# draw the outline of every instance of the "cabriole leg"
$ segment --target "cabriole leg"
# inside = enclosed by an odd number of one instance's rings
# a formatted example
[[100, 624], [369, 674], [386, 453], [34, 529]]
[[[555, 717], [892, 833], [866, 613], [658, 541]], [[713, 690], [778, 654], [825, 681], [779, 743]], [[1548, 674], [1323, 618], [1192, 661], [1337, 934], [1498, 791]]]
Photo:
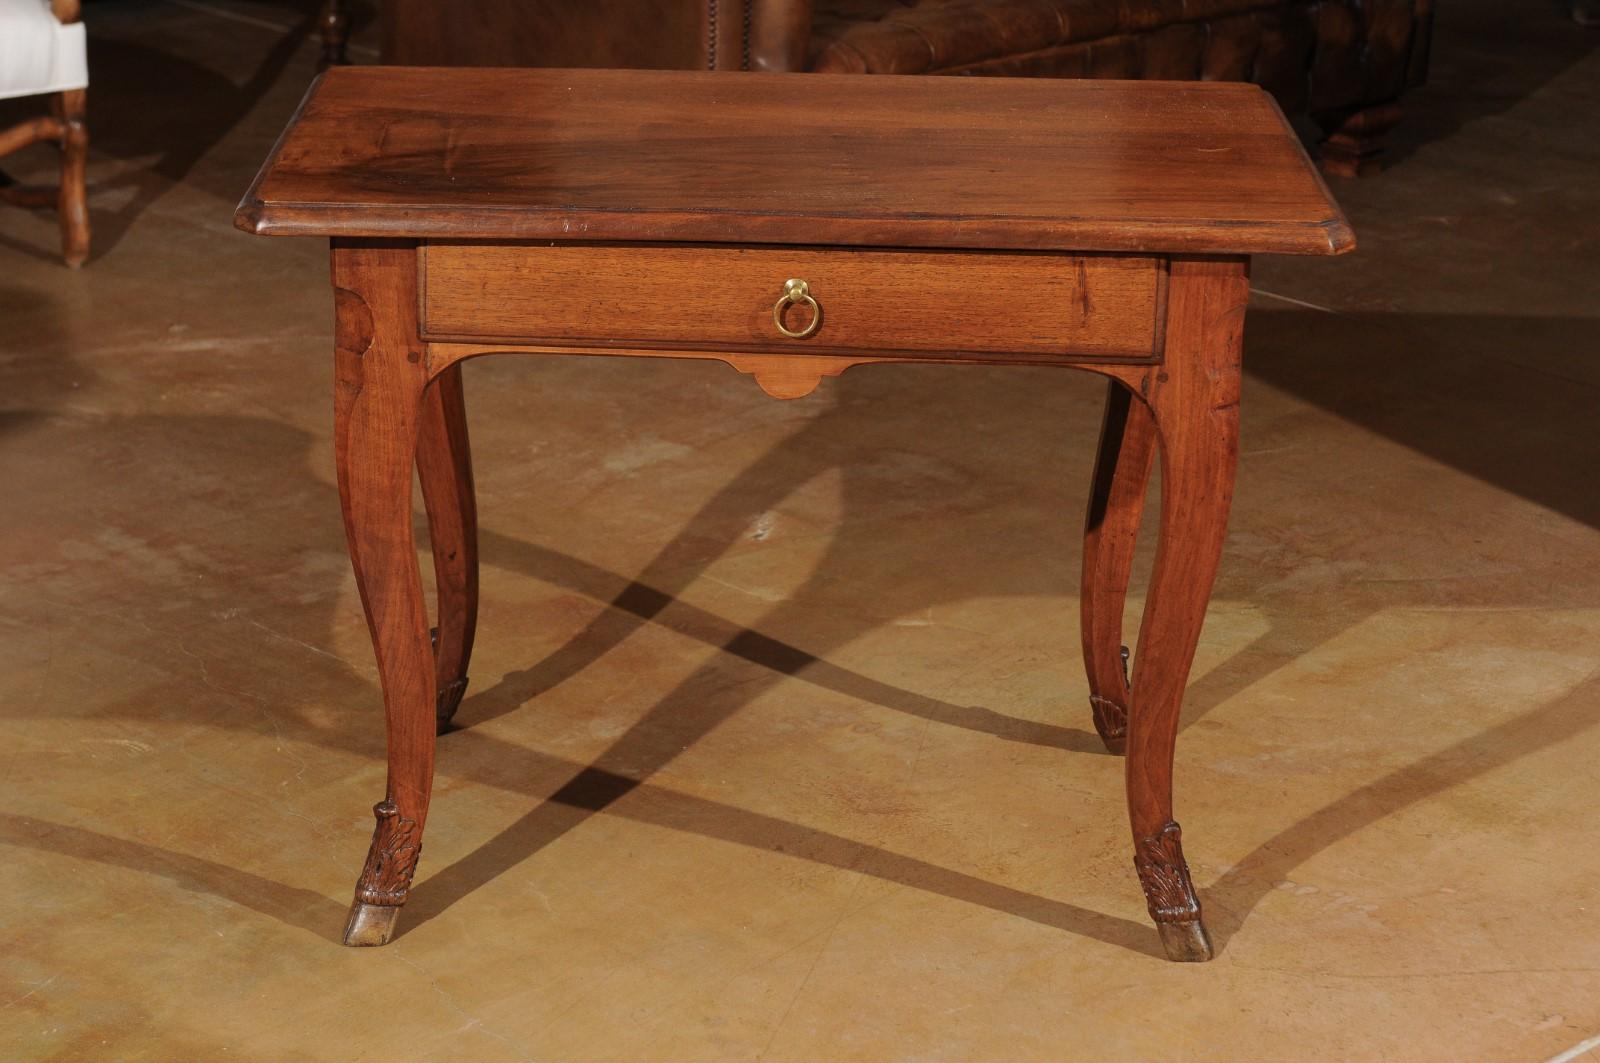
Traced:
[[1181, 703], [1220, 557], [1233, 490], [1238, 446], [1239, 358], [1248, 289], [1247, 260], [1221, 258], [1173, 258], [1171, 265], [1166, 355], [1150, 390], [1162, 461], [1159, 543], [1134, 661], [1126, 759], [1127, 792], [1138, 874], [1169, 959], [1185, 961], [1207, 960], [1213, 955], [1184, 856], [1172, 800], [1173, 757]]
[[416, 454], [425, 378], [423, 347], [416, 333], [416, 269], [414, 248], [399, 243], [340, 243], [334, 247], [333, 268], [336, 302], [335, 443], [338, 482], [350, 553], [375, 650], [386, 713], [388, 741], [388, 776], [385, 799], [375, 807], [377, 824], [343, 938], [346, 945], [382, 945], [390, 939], [398, 910], [406, 899], [418, 859], [432, 783], [435, 740], [435, 675], [411, 520], [412, 469]]
[[1085, 526], [1082, 576], [1080, 587], [1082, 644], [1095, 727], [1111, 753], [1123, 753], [1127, 741], [1128, 697], [1127, 649], [1122, 642], [1122, 621], [1135, 544], [1155, 450], [1155, 425], [1149, 407], [1136, 399], [1124, 384], [1114, 379], [1109, 382], [1105, 413]]
[[474, 639], [478, 605], [478, 557], [475, 497], [459, 362], [445, 369], [429, 387], [424, 398], [417, 458], [420, 483], [428, 518], [437, 589], [438, 617], [433, 636], [437, 680], [436, 721], [441, 730], [449, 723], [459, 705], [468, 683], [467, 669]]

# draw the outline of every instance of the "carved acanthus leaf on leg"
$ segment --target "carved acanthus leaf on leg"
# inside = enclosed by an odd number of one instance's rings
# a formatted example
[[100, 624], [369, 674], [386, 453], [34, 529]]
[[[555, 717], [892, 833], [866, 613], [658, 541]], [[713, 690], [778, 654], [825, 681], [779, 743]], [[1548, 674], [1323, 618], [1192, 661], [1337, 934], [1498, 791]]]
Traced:
[[1097, 731], [1109, 748], [1116, 752], [1126, 743], [1128, 713], [1124, 705], [1116, 701], [1096, 695], [1090, 695], [1090, 700], [1094, 723]]
[[[470, 678], [461, 675], [459, 678], [439, 684], [436, 695], [436, 722], [441, 731], [451, 722], [462, 700]], [[430, 641], [437, 656], [439, 637], [439, 630], [436, 626], [430, 630]]]
[[357, 901], [371, 905], [401, 905], [405, 902], [420, 853], [420, 830], [416, 821], [401, 816], [395, 803], [384, 801], [375, 806], [374, 811], [377, 821], [372, 844], [356, 893]]
[[1150, 915], [1157, 923], [1195, 920], [1200, 917], [1200, 907], [1195, 895], [1181, 847], [1181, 827], [1175, 822], [1169, 821], [1158, 834], [1137, 840], [1134, 862], [1147, 899]]
[[1134, 861], [1145, 894], [1150, 915], [1156, 923], [1168, 958], [1177, 961], [1202, 962], [1212, 958], [1212, 946], [1201, 919], [1201, 911], [1182, 852], [1180, 826], [1170, 820], [1158, 833], [1137, 840]]

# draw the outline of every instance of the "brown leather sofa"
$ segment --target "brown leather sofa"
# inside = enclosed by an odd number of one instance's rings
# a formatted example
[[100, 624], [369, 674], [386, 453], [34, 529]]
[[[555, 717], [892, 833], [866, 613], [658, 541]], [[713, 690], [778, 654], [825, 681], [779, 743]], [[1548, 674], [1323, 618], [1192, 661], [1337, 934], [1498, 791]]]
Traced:
[[385, 61], [409, 64], [599, 66], [915, 74], [1241, 80], [1263, 84], [1291, 114], [1308, 114], [1326, 133], [1320, 149], [1324, 168], [1343, 176], [1374, 172], [1380, 165], [1383, 135], [1400, 119], [1400, 94], [1425, 79], [1433, 0], [471, 0], [381, 0]]

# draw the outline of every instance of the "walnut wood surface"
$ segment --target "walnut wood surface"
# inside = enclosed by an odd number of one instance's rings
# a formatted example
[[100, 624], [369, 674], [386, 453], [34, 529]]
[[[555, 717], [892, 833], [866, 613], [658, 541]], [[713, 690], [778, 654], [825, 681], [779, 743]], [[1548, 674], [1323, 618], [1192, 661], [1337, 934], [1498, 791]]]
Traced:
[[1339, 253], [1354, 245], [1347, 225], [1269, 96], [1249, 85], [1016, 79], [999, 80], [608, 70], [369, 68], [331, 68], [312, 86], [300, 112], [237, 210], [236, 225], [264, 234], [527, 239], [583, 239], [1054, 250]]
[[[721, 361], [752, 377], [765, 393], [775, 398], [792, 399], [808, 396], [825, 378], [834, 377], [854, 366], [891, 360], [944, 363], [964, 360], [934, 356], [890, 359], [868, 355], [788, 354], [753, 354], [730, 351], [701, 350], [690, 347], [668, 349], [552, 346], [527, 343], [433, 342], [428, 344], [428, 363], [432, 372], [446, 370], [465, 360], [493, 354], [554, 355], [601, 355]], [[993, 365], [1008, 361], [1003, 358], [984, 359]]]
[[[423, 333], [425, 337], [509, 339], [544, 344], [630, 347], [664, 345], [812, 353], [911, 351], [1075, 358], [1154, 358], [1158, 353], [1160, 301], [1166, 266], [1161, 258], [1017, 253], [933, 252], [579, 244], [546, 246], [435, 245], [424, 248]], [[788, 277], [805, 279], [821, 311], [816, 331], [802, 340], [783, 336], [773, 318]], [[811, 309], [789, 304], [783, 320], [792, 331], [810, 324]]]
[[[1353, 113], [1389, 104], [1426, 77], [1435, 0], [581, 0], [478, 0], [456, 5], [430, 0], [382, 0], [383, 62], [401, 65], [499, 67], [606, 67], [965, 75], [1043, 78], [1121, 78], [1255, 82], [1273, 94], [1285, 111], [1307, 113], [1332, 133]], [[1324, 170], [1339, 174], [1374, 172], [1381, 167], [1381, 129], [1364, 122], [1362, 131], [1348, 129], [1323, 143]], [[325, 44], [325, 55], [339, 54], [343, 40]]]

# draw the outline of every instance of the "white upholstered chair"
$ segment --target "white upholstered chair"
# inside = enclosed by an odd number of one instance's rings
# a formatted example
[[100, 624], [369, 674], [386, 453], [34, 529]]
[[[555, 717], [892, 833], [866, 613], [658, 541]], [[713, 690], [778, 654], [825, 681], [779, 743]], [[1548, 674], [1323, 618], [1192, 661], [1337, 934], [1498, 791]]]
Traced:
[[61, 178], [59, 188], [41, 189], [16, 186], [0, 175], [0, 199], [26, 206], [56, 206], [59, 212], [64, 258], [74, 268], [88, 259], [90, 233], [85, 190], [85, 168], [88, 138], [85, 121], [87, 69], [84, 29], [79, 16], [80, 0], [0, 0], [0, 98], [50, 95], [52, 112], [0, 131], [0, 157], [39, 141], [57, 142], [61, 151]]

